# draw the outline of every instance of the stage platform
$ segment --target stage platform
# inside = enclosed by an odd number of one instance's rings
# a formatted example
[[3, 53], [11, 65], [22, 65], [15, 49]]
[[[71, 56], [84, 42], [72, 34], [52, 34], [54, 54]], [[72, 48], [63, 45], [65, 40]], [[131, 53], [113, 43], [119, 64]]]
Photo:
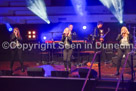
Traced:
[[[25, 61], [24, 64], [25, 72], [21, 72], [21, 69], [20, 64], [17, 60], [14, 64], [13, 69], [14, 76], [27, 76], [27, 68], [30, 67], [41, 67], [46, 71], [45, 76], [45, 77], [49, 77], [50, 75], [50, 71], [55, 71], [53, 70], [60, 71], [64, 71], [64, 66], [62, 62], [57, 62], [54, 64], [44, 64], [41, 62], [40, 61], [34, 62]], [[113, 78], [117, 79], [118, 77], [119, 76], [114, 76], [114, 75], [116, 72], [116, 67], [113, 66], [112, 63], [106, 64], [102, 62], [101, 65], [101, 74], [102, 78]], [[72, 69], [71, 69], [72, 71], [70, 75], [68, 76], [71, 77], [78, 77], [79, 73], [78, 75], [78, 70], [76, 69], [81, 68], [90, 68], [86, 65], [82, 65], [82, 66], [77, 68], [76, 65], [77, 64], [72, 63]], [[1, 61], [0, 64], [0, 70], [10, 70], [10, 61]], [[128, 66], [128, 68], [125, 68], [124, 77], [126, 79], [131, 79], [131, 70]], [[97, 71], [98, 73], [98, 63], [94, 63], [93, 67], [91, 68]], [[136, 67], [134, 67], [134, 71], [136, 72]], [[135, 78], [136, 80], [136, 77]]]
[[[40, 77], [24, 76], [0, 76], [0, 91], [81, 91], [85, 78], [75, 78], [67, 77], [69, 78], [63, 77]], [[89, 79], [86, 86], [84, 91], [115, 91], [115, 89], [117, 82], [118, 79], [113, 79], [103, 78], [101, 79]], [[123, 91], [123, 89], [121, 88], [124, 84], [125, 88], [127, 86], [129, 90], [130, 91], [135, 91], [136, 87], [136, 81], [132, 82], [128, 81], [130, 80], [125, 80], [123, 85], [121, 82], [120, 87], [118, 91]], [[127, 91], [126, 89], [125, 91]]]
[[[78, 71], [78, 69], [73, 63], [72, 67], [72, 71], [69, 75], [69, 77], [51, 77], [51, 73], [50, 72], [55, 70], [56, 71], [64, 71], [64, 67], [62, 63], [58, 64], [48, 65], [50, 64], [43, 64], [39, 62], [24, 62], [25, 72], [21, 72], [21, 70], [19, 62], [15, 62], [13, 70], [14, 71], [12, 76], [0, 76], [0, 91], [81, 91], [81, 89], [85, 80], [85, 78], [80, 78]], [[119, 76], [114, 76], [114, 75], [116, 71], [116, 67], [113, 67], [112, 64], [108, 63], [110, 64], [101, 63], [101, 74], [102, 76], [100, 80], [98, 77], [94, 79], [93, 78], [89, 79], [86, 86], [84, 91], [115, 91], [115, 87], [116, 87]], [[124, 85], [121, 81], [120, 87], [118, 91], [123, 91], [123, 86], [125, 86], [125, 91], [135, 91], [136, 87], [136, 80], [132, 81], [130, 80], [131, 78], [131, 72], [130, 68], [125, 68], [124, 77]], [[32, 76], [28, 76], [27, 71], [27, 67], [41, 67], [45, 70], [45, 74], [44, 77]], [[8, 61], [6, 62], [0, 62], [0, 70], [9, 70], [10, 68], [9, 69], [10, 62]], [[98, 66], [96, 62], [92, 68], [98, 72]], [[84, 65], [80, 67], [78, 68], [89, 68], [88, 66]], [[136, 68], [133, 69], [136, 71]]]

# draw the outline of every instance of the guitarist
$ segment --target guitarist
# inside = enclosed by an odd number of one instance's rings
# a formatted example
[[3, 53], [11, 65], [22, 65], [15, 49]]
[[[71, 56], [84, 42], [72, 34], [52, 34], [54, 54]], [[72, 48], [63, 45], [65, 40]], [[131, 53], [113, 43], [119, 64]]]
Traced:
[[[104, 33], [104, 32], [102, 28], [103, 26], [103, 22], [101, 21], [99, 21], [96, 28], [95, 27], [93, 37], [94, 45], [96, 45], [96, 41], [97, 42], [99, 42], [104, 43], [104, 37], [103, 39]], [[106, 62], [106, 59], [105, 50], [102, 48], [100, 49], [102, 53], [101, 54], [101, 58], [103, 62]], [[98, 48], [97, 50], [95, 46], [95, 49], [97, 52], [98, 50]], [[97, 43], [97, 44], [98, 45], [100, 44]]]
[[101, 37], [104, 35], [104, 31], [102, 30], [103, 24], [103, 22], [99, 21], [101, 22], [98, 22], [97, 26], [94, 30], [94, 34], [93, 39], [95, 41], [103, 42], [105, 40]]

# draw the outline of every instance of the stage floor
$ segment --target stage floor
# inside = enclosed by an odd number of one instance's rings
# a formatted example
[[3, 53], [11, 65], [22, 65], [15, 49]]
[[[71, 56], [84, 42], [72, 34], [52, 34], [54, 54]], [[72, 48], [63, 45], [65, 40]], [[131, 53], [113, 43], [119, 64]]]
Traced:
[[[14, 76], [28, 76], [27, 73], [27, 67], [40, 67], [44, 68], [45, 72], [46, 70], [45, 75], [45, 77], [49, 77], [51, 76], [50, 72], [54, 70], [59, 71], [64, 71], [64, 68], [63, 63], [50, 65], [44, 64], [37, 62], [24, 62], [24, 64], [25, 72], [21, 72], [20, 64], [17, 60], [14, 64], [13, 68], [14, 74]], [[108, 63], [110, 64], [101, 63], [101, 74], [102, 78], [112, 78], [117, 79], [120, 77], [118, 76], [114, 76], [114, 75], [116, 71], [116, 67], [113, 67], [112, 64]], [[0, 62], [0, 70], [10, 70], [10, 62], [8, 61], [4, 61]], [[79, 74], [77, 69], [79, 69], [74, 65], [72, 65], [72, 69], [71, 69], [72, 71], [70, 75], [69, 73], [69, 77], [79, 78]], [[129, 68], [125, 68], [124, 77], [127, 80], [131, 79], [131, 69]], [[98, 65], [96, 62], [93, 67], [93, 69], [97, 71], [98, 73]], [[78, 68], [89, 68], [89, 67], [85, 65], [80, 67]], [[135, 66], [134, 71], [136, 71], [136, 67]], [[136, 80], [136, 77], [135, 78]]]

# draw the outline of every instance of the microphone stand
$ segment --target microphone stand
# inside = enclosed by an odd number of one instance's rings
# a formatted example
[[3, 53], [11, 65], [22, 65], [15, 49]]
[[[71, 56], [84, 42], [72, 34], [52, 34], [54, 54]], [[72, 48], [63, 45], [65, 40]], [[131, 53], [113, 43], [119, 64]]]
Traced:
[[[49, 56], [52, 59], [50, 60], [50, 64], [54, 64], [54, 60], [53, 60], [53, 51], [54, 49], [53, 49], [55, 45], [54, 45], [54, 39], [53, 36], [55, 33], [61, 33], [61, 32], [50, 32], [51, 33], [51, 36], [52, 38], [51, 38], [51, 41], [52, 41], [52, 48], [51, 48], [51, 57], [49, 52]], [[56, 48], [55, 49], [56, 49]]]

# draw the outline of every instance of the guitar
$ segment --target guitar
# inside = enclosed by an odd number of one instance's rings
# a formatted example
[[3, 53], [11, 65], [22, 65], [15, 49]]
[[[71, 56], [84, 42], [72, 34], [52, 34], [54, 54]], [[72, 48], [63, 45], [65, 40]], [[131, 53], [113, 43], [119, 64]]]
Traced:
[[[100, 42], [103, 42], [105, 37], [106, 37], [106, 36], [110, 31], [109, 27], [108, 30], [103, 36], [103, 33], [100, 37]], [[100, 29], [100, 31], [101, 31], [101, 30]]]

